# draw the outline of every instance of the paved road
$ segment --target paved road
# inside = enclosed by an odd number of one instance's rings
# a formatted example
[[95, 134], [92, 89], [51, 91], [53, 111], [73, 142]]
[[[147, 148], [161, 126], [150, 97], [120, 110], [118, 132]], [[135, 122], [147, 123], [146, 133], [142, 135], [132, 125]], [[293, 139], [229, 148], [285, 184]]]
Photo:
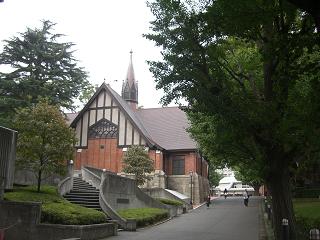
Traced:
[[258, 240], [259, 228], [259, 199], [254, 197], [250, 198], [249, 204], [248, 208], [244, 206], [242, 197], [230, 197], [225, 200], [224, 198], [215, 199], [209, 209], [205, 206], [195, 209], [188, 213], [174, 218], [171, 220], [161, 224], [143, 229], [138, 229], [137, 232], [119, 232], [118, 236], [107, 238], [109, 240]]

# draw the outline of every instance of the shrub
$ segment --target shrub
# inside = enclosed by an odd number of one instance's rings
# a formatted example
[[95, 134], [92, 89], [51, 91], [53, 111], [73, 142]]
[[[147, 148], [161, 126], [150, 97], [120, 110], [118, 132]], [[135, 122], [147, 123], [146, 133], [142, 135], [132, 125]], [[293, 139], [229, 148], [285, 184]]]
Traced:
[[58, 224], [75, 225], [81, 225], [101, 223], [106, 222], [106, 215], [101, 212], [96, 210], [83, 207], [69, 202], [60, 196], [57, 192], [56, 187], [50, 186], [41, 186], [41, 193], [38, 193], [35, 186], [30, 186], [28, 187], [20, 187], [16, 188], [11, 192], [5, 193], [5, 199], [13, 201], [24, 201], [40, 202], [42, 203], [41, 212], [41, 222], [46, 223]]
[[136, 208], [134, 209], [123, 209], [118, 211], [119, 215], [126, 219], [135, 219], [137, 222], [137, 226], [140, 227], [149, 225], [160, 221], [164, 219], [168, 218], [169, 215], [167, 211], [163, 209], [153, 208]]
[[168, 205], [181, 206], [184, 204], [181, 202], [176, 200], [161, 198], [155, 198], [162, 203]]

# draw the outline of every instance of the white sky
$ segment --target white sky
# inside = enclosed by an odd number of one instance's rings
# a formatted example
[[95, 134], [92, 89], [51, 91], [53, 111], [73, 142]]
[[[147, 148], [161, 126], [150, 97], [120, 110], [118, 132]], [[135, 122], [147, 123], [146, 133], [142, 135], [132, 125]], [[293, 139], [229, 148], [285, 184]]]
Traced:
[[27, 27], [33, 28], [37, 27], [41, 27], [41, 20], [48, 20], [57, 23], [54, 33], [60, 33], [68, 36], [63, 40], [75, 43], [75, 57], [80, 61], [79, 65], [84, 67], [89, 73], [89, 79], [91, 83], [101, 85], [104, 79], [120, 94], [122, 82], [125, 78], [129, 61], [129, 53], [132, 48], [133, 52], [133, 64], [135, 73], [135, 77], [138, 82], [139, 88], [139, 105], [147, 108], [160, 106], [159, 101], [163, 94], [162, 91], [156, 91], [153, 77], [145, 60], [161, 60], [160, 49], [155, 47], [154, 43], [142, 37], [142, 34], [149, 32], [149, 22], [154, 18], [146, 4], [145, 0], [27, 0], [5, 0], [0, 5], [0, 50], [2, 51], [3, 44], [2, 40], [8, 39], [13, 36], [17, 36], [17, 32], [25, 32]]

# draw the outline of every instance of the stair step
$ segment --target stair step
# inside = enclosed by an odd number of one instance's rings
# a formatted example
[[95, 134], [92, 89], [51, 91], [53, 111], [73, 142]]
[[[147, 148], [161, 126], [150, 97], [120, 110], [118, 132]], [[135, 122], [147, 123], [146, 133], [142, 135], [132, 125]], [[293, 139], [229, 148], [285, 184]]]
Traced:
[[91, 204], [99, 205], [100, 207], [99, 201], [93, 200], [94, 201], [89, 201], [85, 199], [72, 199], [66, 198], [67, 200], [73, 203], [80, 204], [86, 204], [93, 205]]
[[90, 208], [100, 208], [100, 205], [95, 203], [78, 203], [78, 205], [84, 206]]
[[76, 194], [67, 194], [63, 197], [68, 198], [77, 198], [93, 200], [99, 200], [99, 195], [92, 195]]
[[81, 191], [83, 190], [86, 191], [99, 191], [97, 189], [93, 188], [86, 188], [74, 187], [71, 189]]
[[92, 187], [92, 185], [88, 184], [84, 184], [75, 183], [74, 182], [73, 187], [83, 186], [81, 187]]
[[102, 210], [99, 203], [99, 189], [98, 189], [94, 187], [89, 183], [85, 181], [80, 177], [74, 177], [73, 182], [73, 186], [72, 190], [68, 193], [64, 195], [64, 198], [70, 202], [74, 204], [77, 204], [82, 206], [100, 211], [102, 211]]
[[82, 191], [83, 190], [88, 192], [89, 191], [95, 192], [99, 192], [99, 190], [95, 188], [72, 188], [72, 190], [78, 191]]
[[97, 194], [92, 195], [94, 194], [80, 194], [72, 193], [68, 193], [63, 196], [65, 197], [76, 197], [81, 198], [79, 197], [84, 197], [92, 199], [99, 199], [99, 195]]
[[99, 192], [81, 191], [77, 191], [71, 190], [70, 193], [67, 194], [75, 194], [79, 196], [88, 196], [86, 195], [90, 196], [88, 195], [93, 196], [99, 196]]

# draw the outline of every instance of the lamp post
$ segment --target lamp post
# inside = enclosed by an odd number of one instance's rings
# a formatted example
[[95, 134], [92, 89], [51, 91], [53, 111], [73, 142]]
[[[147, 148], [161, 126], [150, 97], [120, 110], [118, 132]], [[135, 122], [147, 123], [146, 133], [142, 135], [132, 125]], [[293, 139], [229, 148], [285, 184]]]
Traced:
[[192, 179], [193, 175], [193, 171], [191, 170], [189, 171], [190, 179], [190, 203], [192, 206], [193, 202], [193, 185], [192, 187], [193, 183]]

